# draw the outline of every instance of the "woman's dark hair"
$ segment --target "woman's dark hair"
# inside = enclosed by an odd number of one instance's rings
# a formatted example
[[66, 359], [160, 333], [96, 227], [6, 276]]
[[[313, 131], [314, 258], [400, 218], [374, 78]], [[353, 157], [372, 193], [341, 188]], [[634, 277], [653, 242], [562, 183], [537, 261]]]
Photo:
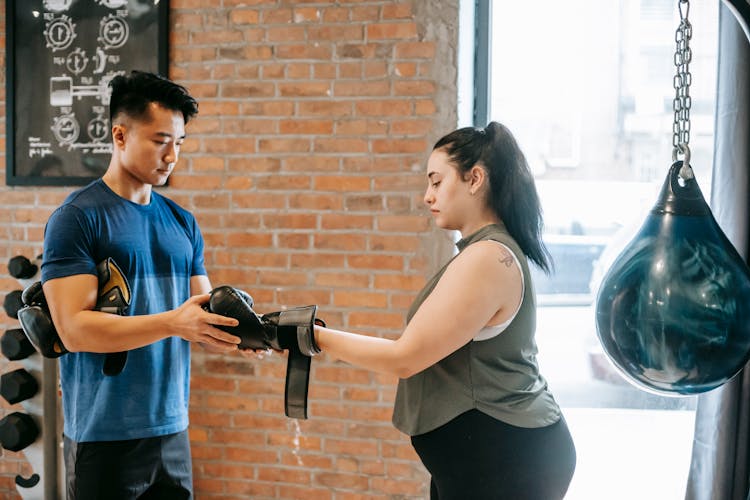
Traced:
[[110, 101], [110, 121], [112, 122], [119, 113], [123, 113], [133, 118], [142, 120], [148, 118], [148, 104], [156, 103], [169, 110], [182, 112], [185, 123], [199, 112], [197, 102], [184, 87], [156, 74], [139, 71], [133, 71], [128, 75], [119, 75], [113, 78], [110, 83], [112, 90]]
[[525, 255], [541, 269], [549, 274], [551, 265], [551, 257], [541, 238], [543, 224], [541, 204], [526, 158], [508, 128], [496, 122], [491, 122], [483, 129], [468, 127], [462, 128], [450, 133], [437, 141], [433, 149], [445, 151], [460, 173], [463, 179], [474, 165], [482, 166], [488, 172], [489, 186], [488, 202], [491, 208], [504, 224], [510, 234], [516, 241]]

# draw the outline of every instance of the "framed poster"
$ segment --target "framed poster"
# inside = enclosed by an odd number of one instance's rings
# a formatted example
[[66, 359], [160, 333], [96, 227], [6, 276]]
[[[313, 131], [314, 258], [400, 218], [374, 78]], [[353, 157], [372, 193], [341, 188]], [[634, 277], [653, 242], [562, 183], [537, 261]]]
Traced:
[[110, 82], [113, 77], [135, 69], [168, 75], [168, 0], [6, 0], [6, 114], [6, 178], [8, 185], [83, 185], [102, 175], [108, 166], [112, 150], [109, 111]]

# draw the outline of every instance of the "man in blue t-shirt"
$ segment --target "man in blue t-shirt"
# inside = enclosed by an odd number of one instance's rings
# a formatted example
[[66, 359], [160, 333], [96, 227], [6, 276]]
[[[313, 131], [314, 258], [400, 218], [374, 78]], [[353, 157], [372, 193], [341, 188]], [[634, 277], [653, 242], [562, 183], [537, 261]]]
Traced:
[[[201, 306], [207, 302], [211, 288], [204, 264], [204, 240], [193, 215], [151, 188], [165, 184], [176, 163], [185, 135], [185, 125], [197, 112], [197, 104], [184, 87], [153, 74], [136, 71], [113, 78], [110, 111], [113, 151], [110, 163], [103, 177], [72, 193], [50, 217], [45, 230], [42, 272], [43, 290], [59, 336], [70, 353], [59, 358], [64, 418], [64, 451], [68, 500], [79, 499], [192, 498], [192, 465], [187, 432], [191, 342], [197, 342], [213, 352], [234, 352], [240, 339], [213, 325], [236, 326], [237, 320], [207, 312]], [[131, 286], [131, 301], [126, 317], [94, 311], [98, 292], [97, 263], [109, 257], [114, 258]], [[128, 351], [125, 365], [117, 375], [105, 375], [103, 366], [107, 354]]]

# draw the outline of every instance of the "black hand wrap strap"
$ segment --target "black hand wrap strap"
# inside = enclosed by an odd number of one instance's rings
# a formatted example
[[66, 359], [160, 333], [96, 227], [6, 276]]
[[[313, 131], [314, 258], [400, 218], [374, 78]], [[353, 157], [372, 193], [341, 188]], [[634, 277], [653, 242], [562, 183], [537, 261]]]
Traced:
[[312, 358], [303, 354], [295, 343], [289, 350], [285, 384], [285, 413], [288, 417], [300, 419], [307, 419], [307, 409], [309, 382], [311, 363]]
[[296, 338], [283, 347], [289, 348], [285, 386], [285, 414], [290, 418], [307, 419], [307, 411], [309, 384], [312, 355], [317, 354], [320, 350], [313, 340], [313, 331], [317, 306], [312, 305], [303, 307], [288, 309], [280, 312], [278, 319], [278, 325], [280, 329], [287, 327], [296, 327]]
[[[112, 258], [108, 258], [97, 264], [97, 271], [99, 282], [99, 293], [95, 310], [114, 314], [123, 315], [130, 303], [131, 297], [131, 292], [129, 284], [121, 270]], [[127, 361], [127, 351], [112, 353], [106, 353], [103, 367], [103, 373], [108, 376], [114, 376], [121, 373]]]
[[274, 312], [259, 316], [252, 310], [253, 300], [247, 293], [229, 286], [223, 285], [212, 290], [207, 308], [210, 312], [237, 319], [239, 323], [236, 327], [216, 326], [221, 329], [241, 338], [239, 349], [262, 349], [289, 350], [285, 384], [285, 413], [288, 417], [306, 419], [311, 357], [321, 351], [314, 341], [313, 330], [315, 323], [324, 326], [323, 322], [315, 317], [317, 309], [315, 305], [295, 308]]

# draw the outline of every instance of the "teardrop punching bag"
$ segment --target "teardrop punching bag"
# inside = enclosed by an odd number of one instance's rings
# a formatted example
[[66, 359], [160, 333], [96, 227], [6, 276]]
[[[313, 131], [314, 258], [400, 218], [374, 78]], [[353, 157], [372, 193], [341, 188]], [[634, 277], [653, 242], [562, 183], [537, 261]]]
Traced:
[[672, 396], [697, 394], [717, 388], [738, 373], [750, 358], [750, 270], [717, 224], [690, 170], [689, 180], [682, 180], [679, 175], [683, 162], [678, 160], [671, 167], [657, 201], [638, 233], [615, 261], [604, 278], [596, 299], [596, 317], [597, 333], [605, 352], [625, 377], [639, 387], [651, 392]]

